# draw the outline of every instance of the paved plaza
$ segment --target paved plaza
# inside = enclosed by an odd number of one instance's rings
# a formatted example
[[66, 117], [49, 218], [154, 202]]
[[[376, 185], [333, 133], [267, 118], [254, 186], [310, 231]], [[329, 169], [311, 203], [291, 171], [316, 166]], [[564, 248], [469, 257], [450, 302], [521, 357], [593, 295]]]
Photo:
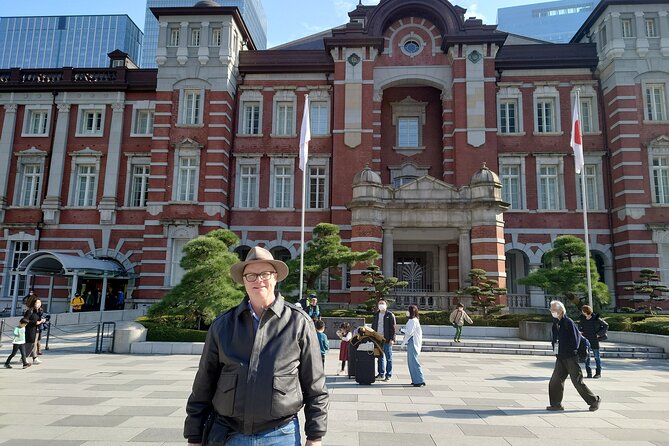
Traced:
[[[425, 368], [427, 388], [410, 387], [405, 352], [395, 352], [395, 371], [392, 381], [363, 386], [336, 374], [338, 350], [332, 350], [327, 359], [328, 386], [331, 393], [328, 432], [323, 443], [328, 446], [457, 445], [493, 446], [498, 445], [621, 445], [632, 446], [669, 445], [669, 360], [606, 359], [603, 379], [587, 381], [595, 393], [603, 397], [600, 411], [591, 413], [568, 381], [566, 385], [564, 405], [566, 409], [563, 413], [546, 413], [548, 380], [555, 360], [548, 357], [447, 353], [424, 353], [421, 357]], [[184, 408], [199, 358], [195, 356], [140, 356], [78, 353], [52, 351], [43, 356], [44, 363], [22, 371], [17, 360], [14, 370], [0, 369], [0, 446], [42, 446], [185, 445], [182, 435]], [[0, 352], [7, 355], [6, 345]]]

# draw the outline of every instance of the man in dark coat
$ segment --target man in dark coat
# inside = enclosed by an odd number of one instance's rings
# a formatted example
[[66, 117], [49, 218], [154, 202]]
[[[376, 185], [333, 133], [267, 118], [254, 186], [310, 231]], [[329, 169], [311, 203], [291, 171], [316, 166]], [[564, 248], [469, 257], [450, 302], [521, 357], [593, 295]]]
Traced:
[[588, 405], [590, 411], [598, 410], [600, 403], [600, 397], [594, 395], [584, 383], [581, 369], [578, 363], [577, 352], [581, 337], [576, 325], [566, 314], [564, 305], [558, 301], [552, 301], [550, 307], [551, 314], [556, 320], [552, 326], [553, 336], [552, 343], [556, 359], [554, 370], [549, 383], [549, 396], [550, 404], [546, 409], [550, 411], [559, 411], [564, 410], [562, 403], [565, 379], [569, 376], [575, 388]]
[[392, 346], [395, 342], [396, 328], [396, 319], [394, 314], [388, 310], [387, 302], [383, 299], [379, 299], [377, 306], [378, 310], [375, 314], [372, 323], [372, 329], [380, 334], [384, 339], [383, 347], [384, 355], [378, 358], [378, 372], [377, 379], [388, 381], [391, 380], [392, 374], [393, 359], [392, 352]]

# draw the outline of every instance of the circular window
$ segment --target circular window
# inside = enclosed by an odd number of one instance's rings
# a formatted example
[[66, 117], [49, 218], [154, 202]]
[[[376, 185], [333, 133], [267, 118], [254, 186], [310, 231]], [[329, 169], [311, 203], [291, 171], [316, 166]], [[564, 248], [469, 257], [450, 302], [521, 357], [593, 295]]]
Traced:
[[419, 52], [421, 45], [415, 40], [410, 39], [406, 41], [403, 46], [404, 49], [407, 53], [412, 54]]

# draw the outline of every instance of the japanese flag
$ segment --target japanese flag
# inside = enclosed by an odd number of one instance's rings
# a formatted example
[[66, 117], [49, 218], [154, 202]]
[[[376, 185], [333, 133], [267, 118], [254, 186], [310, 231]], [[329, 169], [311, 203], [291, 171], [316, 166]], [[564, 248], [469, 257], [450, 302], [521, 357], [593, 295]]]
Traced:
[[308, 148], [309, 142], [311, 138], [310, 126], [309, 105], [308, 95], [305, 94], [305, 100], [304, 111], [301, 129], [300, 144], [299, 161], [299, 165], [300, 169], [304, 172], [306, 168], [308, 160]]
[[572, 129], [570, 145], [574, 151], [575, 165], [575, 170], [577, 174], [580, 174], [583, 168], [584, 164], [584, 160], [581, 129], [579, 112], [578, 107], [578, 100], [574, 106], [572, 125]]

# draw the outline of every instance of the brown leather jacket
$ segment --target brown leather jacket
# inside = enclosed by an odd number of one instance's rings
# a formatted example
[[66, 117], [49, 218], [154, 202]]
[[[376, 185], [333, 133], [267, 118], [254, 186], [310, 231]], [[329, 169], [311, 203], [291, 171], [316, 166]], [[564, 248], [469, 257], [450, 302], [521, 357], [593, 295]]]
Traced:
[[190, 443], [201, 443], [204, 422], [212, 409], [226, 420], [233, 430], [249, 436], [284, 424], [294, 418], [303, 406], [306, 420], [304, 429], [308, 439], [315, 440], [325, 436], [327, 421], [328, 394], [318, 340], [313, 321], [303, 312], [278, 295], [273, 305], [263, 313], [258, 330], [254, 334], [252, 317], [248, 305], [248, 296], [236, 307], [219, 316], [212, 324], [207, 335], [198, 370], [186, 408], [187, 416], [184, 429], [184, 436]]

